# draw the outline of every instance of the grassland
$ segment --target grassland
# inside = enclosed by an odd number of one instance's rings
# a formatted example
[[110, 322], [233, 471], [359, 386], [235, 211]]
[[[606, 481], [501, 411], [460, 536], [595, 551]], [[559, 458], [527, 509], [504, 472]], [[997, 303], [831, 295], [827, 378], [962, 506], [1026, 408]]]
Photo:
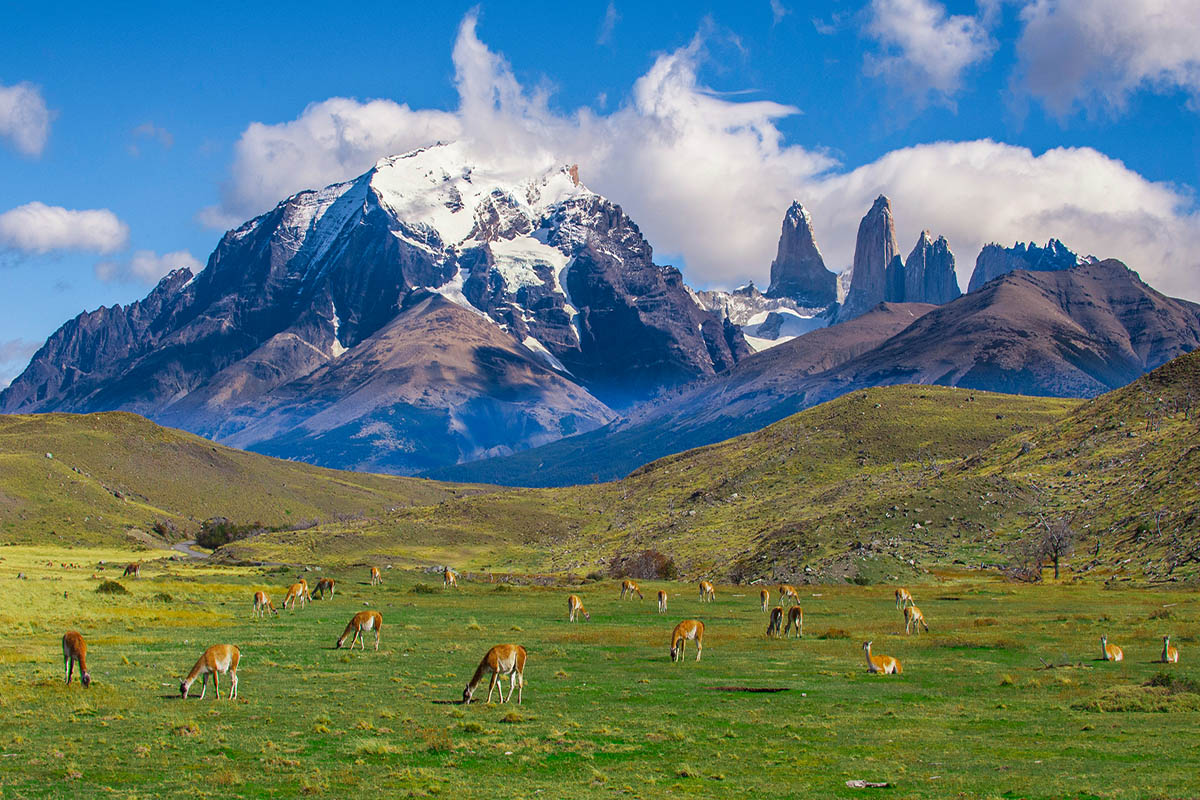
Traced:
[[[149, 562], [126, 596], [97, 595], [99, 560], [120, 563], [134, 554], [115, 550], [0, 547], [0, 590], [11, 599], [0, 611], [0, 793], [4, 798], [392, 796], [435, 797], [861, 797], [846, 780], [888, 781], [901, 797], [1186, 797], [1200, 794], [1200, 751], [1194, 745], [1200, 699], [1181, 678], [1200, 682], [1200, 592], [1106, 587], [1094, 580], [1032, 586], [971, 574], [943, 574], [910, 586], [934, 630], [906, 638], [888, 587], [841, 585], [804, 587], [805, 639], [768, 641], [755, 587], [718, 586], [716, 604], [700, 605], [693, 584], [645, 582], [643, 589], [670, 591], [670, 615], [659, 617], [652, 599], [621, 603], [612, 581], [542, 588], [467, 583], [457, 592], [443, 591], [435, 576], [393, 568], [381, 587], [367, 587], [365, 570], [336, 571], [337, 597], [263, 621], [251, 620], [250, 596], [257, 587], [279, 593], [293, 573], [169, 561]], [[510, 640], [530, 649], [523, 706], [452, 705], [487, 646]], [[231, 641], [242, 649], [239, 701], [178, 700], [178, 682], [205, 645]], [[348, 618], [369, 603], [385, 617], [381, 650], [351, 653], [329, 649]], [[92, 689], [62, 686], [60, 637], [74, 627], [89, 640]], [[707, 623], [704, 660], [674, 665], [666, 657], [669, 626], [689, 616]], [[867, 676], [860, 646], [866, 637], [905, 665], [899, 677]], [[582, 594], [592, 621], [571, 625], [564, 621], [567, 592]], [[1126, 649], [1124, 663], [1095, 662], [1101, 632]], [[1155, 664], [1165, 632], [1180, 646], [1180, 665]], [[786, 689], [775, 694], [715, 691], [718, 686]], [[1144, 685], [1162, 671], [1172, 675], [1174, 688]]]

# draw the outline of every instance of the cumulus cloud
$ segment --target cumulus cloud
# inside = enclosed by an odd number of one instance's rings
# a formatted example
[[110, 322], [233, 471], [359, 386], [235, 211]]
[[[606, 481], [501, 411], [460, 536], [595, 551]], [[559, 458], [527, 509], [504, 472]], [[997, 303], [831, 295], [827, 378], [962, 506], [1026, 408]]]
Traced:
[[40, 347], [40, 343], [22, 338], [0, 340], [0, 390], [6, 388], [11, 382], [24, 368], [29, 360]]
[[308, 106], [298, 119], [277, 125], [253, 124], [241, 138], [222, 212], [238, 223], [296, 191], [351, 178], [383, 156], [441, 139], [460, 138], [482, 159], [503, 160], [534, 172], [556, 164], [578, 163], [584, 183], [625, 207], [659, 253], [684, 258], [688, 280], [698, 285], [732, 286], [747, 279], [765, 282], [785, 208], [797, 198], [813, 212], [817, 236], [830, 268], [840, 270], [850, 263], [857, 224], [879, 192], [890, 195], [906, 251], [923, 227], [946, 235], [958, 258], [964, 286], [979, 248], [988, 241], [1041, 240], [1057, 235], [1074, 248], [1103, 257], [1120, 257], [1157, 287], [1180, 294], [1200, 297], [1200, 219], [1190, 196], [1183, 189], [1149, 181], [1110, 157], [1086, 148], [1053, 150], [1043, 153], [990, 141], [934, 143], [895, 151], [872, 163], [847, 170], [826, 151], [787, 144], [778, 124], [799, 110], [767, 100], [748, 101], [708, 90], [697, 75], [706, 57], [703, 37], [657, 58], [619, 107], [605, 115], [584, 108], [566, 114], [550, 110], [544, 93], [524, 89], [505, 60], [478, 40], [472, 15], [463, 21], [453, 53], [460, 106], [455, 112], [413, 110], [390, 101], [336, 99]]
[[1095, 101], [1114, 111], [1122, 111], [1132, 93], [1144, 87], [1156, 91], [1180, 90], [1190, 95], [1190, 105], [1200, 111], [1200, 0], [1036, 0], [1021, 10], [1023, 29], [1017, 44], [1022, 84], [1030, 93], [1041, 99], [1052, 112], [1062, 116], [1081, 106]]
[[864, 67], [868, 74], [878, 76], [914, 95], [923, 96], [931, 94], [949, 97], [961, 88], [964, 74], [968, 68], [988, 58], [995, 49], [995, 43], [980, 21], [970, 15], [948, 15], [944, 6], [933, 0], [871, 0], [864, 32], [878, 43], [880, 51], [866, 55]]
[[23, 253], [40, 254], [69, 250], [108, 253], [122, 249], [128, 241], [129, 227], [108, 209], [84, 210], [72, 210], [35, 201], [0, 214], [0, 248]]
[[0, 85], [0, 138], [7, 139], [12, 147], [24, 155], [31, 157], [41, 156], [48, 138], [52, 116], [38, 87], [26, 82], [10, 86]]
[[194, 273], [199, 272], [203, 265], [187, 251], [176, 251], [159, 255], [150, 250], [136, 250], [128, 260], [108, 260], [97, 263], [94, 270], [97, 278], [105, 282], [132, 282], [146, 284], [155, 284], [165, 275], [175, 269], [188, 267]]

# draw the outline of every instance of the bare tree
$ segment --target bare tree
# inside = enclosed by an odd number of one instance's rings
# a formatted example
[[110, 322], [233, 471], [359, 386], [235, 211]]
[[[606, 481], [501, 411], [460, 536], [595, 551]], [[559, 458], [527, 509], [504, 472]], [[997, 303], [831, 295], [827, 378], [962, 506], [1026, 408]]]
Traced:
[[1044, 530], [1040, 544], [1040, 550], [1044, 559], [1052, 563], [1054, 570], [1054, 578], [1058, 580], [1060, 571], [1060, 561], [1072, 552], [1075, 545], [1076, 535], [1069, 518], [1064, 516], [1057, 519], [1052, 522], [1047, 521], [1044, 516], [1038, 515]]

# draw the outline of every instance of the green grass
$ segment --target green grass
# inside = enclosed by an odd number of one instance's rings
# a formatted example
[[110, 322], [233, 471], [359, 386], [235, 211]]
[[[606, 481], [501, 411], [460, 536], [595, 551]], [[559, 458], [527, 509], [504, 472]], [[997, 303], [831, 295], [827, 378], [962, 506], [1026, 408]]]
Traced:
[[[115, 576], [131, 552], [0, 547], [0, 590], [10, 599], [0, 614], [0, 794], [4, 797], [246, 797], [347, 796], [595, 797], [862, 797], [845, 780], [888, 780], [896, 797], [1185, 797], [1200, 794], [1200, 751], [1189, 746], [1200, 717], [1188, 688], [1200, 677], [1200, 592], [1105, 587], [1099, 582], [1029, 586], [963, 573], [910, 585], [933, 632], [905, 638], [889, 587], [841, 585], [803, 587], [807, 637], [802, 640], [766, 640], [756, 587], [717, 586], [717, 603], [700, 605], [694, 584], [643, 582], [643, 590], [669, 589], [671, 614], [659, 616], [653, 600], [620, 602], [615, 582], [496, 590], [492, 584], [465, 582], [459, 591], [442, 591], [435, 575], [385, 570], [383, 586], [369, 587], [365, 569], [335, 570], [337, 597], [263, 621], [250, 619], [251, 592], [264, 587], [278, 598], [293, 572], [160, 561], [146, 561], [141, 580], [125, 580], [130, 596], [99, 595], [93, 590], [102, 578]], [[487, 647], [510, 640], [529, 648], [525, 704], [519, 707], [452, 704]], [[232, 642], [243, 651], [238, 703], [178, 699], [178, 681], [208, 644]], [[368, 603], [385, 617], [381, 650], [351, 653], [329, 649], [351, 615]], [[704, 660], [674, 665], [666, 658], [669, 627], [688, 616], [707, 623]], [[60, 637], [72, 627], [87, 637], [93, 687], [62, 686]], [[866, 637], [905, 665], [900, 677], [867, 676], [860, 646]], [[592, 622], [568, 625], [564, 600], [571, 591], [584, 597]], [[1094, 661], [1103, 631], [1127, 653], [1123, 664]], [[1180, 665], [1154, 664], [1165, 632], [1180, 647]], [[778, 694], [711, 691], [712, 685], [787, 688]], [[818, 636], [829, 629], [844, 629], [850, 638]], [[1163, 685], [1162, 671], [1183, 679]], [[420, 582], [436, 590], [412, 592]]]

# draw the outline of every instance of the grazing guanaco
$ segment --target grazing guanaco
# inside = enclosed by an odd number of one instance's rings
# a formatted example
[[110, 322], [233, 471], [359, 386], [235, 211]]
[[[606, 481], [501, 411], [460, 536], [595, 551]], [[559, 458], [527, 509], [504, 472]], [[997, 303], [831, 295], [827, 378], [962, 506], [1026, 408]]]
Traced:
[[701, 580], [699, 586], [700, 602], [713, 602], [715, 599], [715, 590], [712, 583], [706, 580]]
[[686, 641], [690, 639], [696, 642], [697, 650], [696, 661], [701, 660], [702, 650], [702, 643], [704, 631], [704, 624], [697, 620], [684, 620], [675, 626], [672, 632], [670, 654], [672, 662], [679, 662], [683, 660], [686, 648]]
[[895, 590], [895, 596], [896, 606], [898, 609], [902, 609], [911, 604], [915, 604], [913, 598], [910, 592], [905, 588], [899, 588]]
[[788, 609], [787, 622], [784, 632], [784, 636], [790, 636], [793, 629], [796, 631], [796, 635], [801, 639], [803, 636], [803, 612], [800, 606], [793, 606]]
[[443, 579], [444, 587], [449, 587], [458, 588], [458, 583], [455, 574], [448, 568], [444, 570]]
[[133, 576], [135, 578], [140, 578], [141, 563], [132, 563], [127, 565], [123, 573], [123, 577]]
[[872, 674], [902, 674], [902, 669], [900, 662], [892, 656], [872, 656], [871, 651], [872, 641], [863, 642], [863, 647], [868, 665], [868, 672]]
[[302, 608], [308, 601], [308, 596], [303, 583], [294, 583], [288, 589], [286, 593], [282, 604], [284, 608], [288, 607], [290, 602], [293, 611], [296, 611], [297, 600]]
[[[472, 701], [476, 688], [486, 674], [490, 672], [489, 692], [486, 702], [490, 704], [493, 692], [499, 684], [500, 703], [504, 703], [511, 700], [511, 696], [515, 687], [518, 694], [518, 705], [523, 701], [523, 673], [527, 657], [526, 649], [522, 646], [513, 644], [501, 644], [493, 647], [486, 653], [463, 692], [463, 703], [468, 704]], [[499, 681], [504, 675], [510, 678], [510, 691], [507, 700]]]
[[335, 582], [332, 578], [324, 577], [318, 581], [312, 595], [324, 599], [327, 592], [331, 598], [335, 593]]
[[770, 599], [770, 593], [768, 589], [762, 588], [760, 591], [760, 599], [761, 609], [763, 612], [767, 612]]
[[210, 646], [196, 663], [188, 675], [181, 681], [180, 690], [183, 700], [188, 697], [190, 687], [198, 676], [202, 678], [202, 692], [200, 699], [204, 698], [207, 688], [208, 676], [212, 674], [216, 699], [220, 699], [218, 674], [227, 672], [230, 676], [231, 684], [229, 696], [231, 700], [236, 698], [238, 685], [237, 670], [240, 659], [240, 652], [238, 647], [228, 644]]
[[590, 615], [584, 607], [580, 598], [577, 595], [573, 594], [568, 597], [568, 614], [570, 622], [575, 622], [578, 614], [582, 614], [585, 619], [590, 621]]
[[799, 596], [797, 591], [794, 586], [786, 584], [780, 584], [778, 587], [778, 591], [780, 595], [780, 603], [782, 604], [786, 601], [790, 600], [795, 604], [799, 605]]
[[383, 583], [380, 571], [377, 567], [372, 566], [370, 569], [370, 585], [375, 585]]
[[778, 637], [780, 633], [783, 624], [784, 610], [782, 606], [776, 606], [770, 612], [766, 635], [769, 637], [773, 636]]
[[279, 612], [273, 604], [269, 595], [263, 591], [256, 591], [254, 595], [253, 607], [254, 611], [254, 616], [261, 618], [268, 612], [278, 615]]
[[1123, 651], [1119, 646], [1108, 644], [1107, 635], [1102, 635], [1101, 639], [1102, 649], [1102, 660], [1118, 662], [1123, 660]]
[[904, 607], [905, 629], [906, 634], [914, 632], [919, 634], [921, 625], [928, 632], [929, 628], [920, 609], [914, 605]]
[[667, 613], [668, 597], [667, 592], [663, 590], [658, 590], [657, 594], [658, 604], [658, 613]]
[[78, 663], [80, 680], [84, 688], [88, 688], [92, 680], [86, 666], [86, 660], [87, 646], [81, 634], [75, 631], [70, 631], [64, 635], [62, 641], [64, 660], [64, 667], [66, 684], [70, 685], [72, 679], [75, 663]]
[[1161, 661], [1164, 663], [1178, 663], [1179, 658], [1178, 649], [1169, 644], [1169, 636], [1163, 636], [1163, 649]]
[[635, 593], [639, 599], [644, 599], [640, 588], [636, 582], [627, 579], [622, 581], [621, 590], [621, 599], [632, 598]]
[[355, 642], [360, 642], [363, 650], [365, 650], [365, 638], [362, 631], [374, 631], [375, 637], [375, 650], [378, 651], [380, 642], [380, 635], [382, 624], [382, 615], [376, 610], [364, 610], [355, 614], [336, 643], [336, 648], [340, 649], [347, 638], [353, 635], [349, 649], [353, 649]]

